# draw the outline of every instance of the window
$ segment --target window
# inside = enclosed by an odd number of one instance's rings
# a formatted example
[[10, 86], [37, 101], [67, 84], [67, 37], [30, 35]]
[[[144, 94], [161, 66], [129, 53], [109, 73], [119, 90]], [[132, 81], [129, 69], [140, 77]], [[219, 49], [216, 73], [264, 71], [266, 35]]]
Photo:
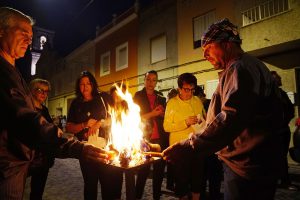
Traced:
[[121, 45], [116, 48], [116, 71], [118, 71], [124, 69], [128, 67], [128, 42], [125, 43]]
[[152, 39], [151, 40], [151, 63], [155, 63], [166, 59], [166, 36], [165, 34], [156, 37]]
[[288, 10], [289, 10], [289, 1], [287, 0], [270, 0], [272, 1], [267, 1], [261, 4], [251, 8], [243, 12], [242, 13], [243, 22], [243, 26], [254, 23], [255, 22], [260, 21], [264, 19], [284, 12]]
[[105, 52], [107, 53], [102, 54], [100, 58], [100, 76], [104, 76], [110, 73], [110, 52]]
[[211, 24], [215, 22], [215, 10], [213, 10], [203, 15], [193, 18], [193, 42], [194, 48], [198, 48], [201, 47], [201, 37], [203, 34]]

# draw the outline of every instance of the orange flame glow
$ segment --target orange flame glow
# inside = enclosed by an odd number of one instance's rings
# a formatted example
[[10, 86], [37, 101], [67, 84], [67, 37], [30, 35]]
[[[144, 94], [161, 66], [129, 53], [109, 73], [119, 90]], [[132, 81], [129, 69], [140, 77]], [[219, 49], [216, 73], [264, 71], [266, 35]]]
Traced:
[[[128, 88], [126, 91], [122, 91], [122, 84], [120, 88], [117, 84], [115, 84], [117, 97], [119, 100], [115, 101], [115, 105], [109, 109], [111, 117], [111, 130], [106, 148], [113, 146], [114, 149], [118, 151], [119, 155], [114, 158], [113, 162], [119, 162], [119, 158], [120, 154], [125, 153], [129, 160], [129, 166], [133, 166], [144, 160], [144, 156], [141, 152], [141, 146], [143, 139], [143, 133], [141, 127], [140, 107], [134, 103], [132, 96], [128, 91]], [[124, 106], [120, 106], [121, 103]]]

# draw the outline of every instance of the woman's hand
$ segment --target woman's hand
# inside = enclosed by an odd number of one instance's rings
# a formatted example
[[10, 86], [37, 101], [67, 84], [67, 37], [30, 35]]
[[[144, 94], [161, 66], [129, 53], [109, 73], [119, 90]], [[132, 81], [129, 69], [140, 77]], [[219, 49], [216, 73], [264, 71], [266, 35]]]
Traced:
[[195, 124], [198, 123], [198, 119], [197, 116], [189, 116], [185, 121], [187, 126], [190, 126]]
[[152, 111], [152, 115], [153, 117], [160, 116], [164, 116], [164, 109], [162, 105], [159, 105], [155, 107]]
[[97, 121], [96, 119], [90, 119], [86, 122], [85, 127], [91, 127], [98, 122]]
[[95, 121], [97, 120], [93, 121], [94, 122], [90, 124], [92, 124], [89, 128], [88, 133], [87, 131], [87, 136], [93, 135], [97, 133], [97, 132], [101, 126], [101, 121]]

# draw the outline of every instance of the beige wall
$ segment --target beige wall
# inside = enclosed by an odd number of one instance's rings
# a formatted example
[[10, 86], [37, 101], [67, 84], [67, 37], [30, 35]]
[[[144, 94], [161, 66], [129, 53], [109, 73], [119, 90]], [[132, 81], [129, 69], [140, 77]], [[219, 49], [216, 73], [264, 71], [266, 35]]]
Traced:
[[55, 98], [48, 100], [48, 106], [49, 112], [51, 116], [57, 116], [57, 110], [58, 108], [62, 108], [62, 115], [66, 115], [67, 117], [68, 109], [68, 99], [70, 99], [75, 98], [75, 94], [71, 94], [64, 96]]
[[241, 28], [240, 31], [241, 38], [243, 39], [243, 50], [250, 51], [279, 44], [289, 42], [295, 40], [300, 39], [300, 20], [299, 22], [300, 14], [300, 1], [291, 0], [290, 3], [291, 9], [286, 12], [266, 19], [249, 25]]
[[[178, 54], [177, 49], [177, 11], [176, 1], [172, 0], [164, 0], [162, 1], [158, 1], [154, 3], [150, 7], [145, 9], [141, 11], [139, 15], [138, 52], [138, 75], [142, 75], [138, 79], [139, 86], [138, 89], [143, 88], [144, 77], [143, 76], [147, 71], [154, 70], [158, 71], [158, 77], [160, 80], [169, 78], [177, 75], [177, 58]], [[151, 63], [151, 40], [160, 35], [166, 35], [166, 59], [155, 63]], [[156, 90], [165, 90], [174, 86], [174, 79], [164, 80], [165, 81], [158, 82]]]
[[186, 1], [178, 0], [177, 8], [178, 10], [177, 16], [178, 22], [178, 65], [197, 60], [203, 59], [202, 52], [201, 48], [193, 49], [193, 18], [204, 14], [212, 10], [216, 9], [216, 19], [219, 20], [226, 17], [234, 21], [235, 17], [232, 11], [234, 2], [233, 0], [222, 1], [218, 0], [203, 1], [195, 0]]
[[233, 8], [234, 2], [233, 0], [222, 1], [218, 0], [205, 1], [194, 0], [186, 1], [178, 0], [177, 3], [178, 15], [177, 13], [178, 22], [177, 26], [178, 32], [178, 64], [180, 65], [188, 63], [193, 61], [193, 64], [189, 64], [182, 66], [178, 68], [178, 73], [179, 75], [183, 73], [188, 72], [192, 73], [196, 72], [195, 76], [196, 75], [199, 85], [204, 85], [204, 89], [206, 90], [206, 82], [209, 80], [213, 80], [218, 79], [218, 75], [217, 71], [213, 71], [207, 72], [202, 73], [203, 70], [212, 69], [214, 68], [211, 64], [204, 60], [203, 55], [202, 49], [198, 48], [194, 49], [193, 44], [193, 18], [197, 17], [206, 13], [213, 10], [216, 10], [216, 21], [226, 17], [231, 20], [235, 21], [235, 16], [233, 12]]
[[92, 41], [88, 41], [82, 45], [69, 54], [64, 60], [64, 64], [57, 70], [55, 68], [52, 70], [56, 70], [54, 74], [50, 81], [52, 88], [53, 96], [50, 96], [48, 100], [48, 107], [50, 115], [58, 116], [56, 111], [58, 108], [62, 108], [62, 115], [67, 115], [68, 110], [67, 99], [74, 97], [75, 89], [75, 85], [76, 81], [80, 74], [83, 70], [87, 70], [94, 74], [94, 55], [95, 49], [94, 45]]

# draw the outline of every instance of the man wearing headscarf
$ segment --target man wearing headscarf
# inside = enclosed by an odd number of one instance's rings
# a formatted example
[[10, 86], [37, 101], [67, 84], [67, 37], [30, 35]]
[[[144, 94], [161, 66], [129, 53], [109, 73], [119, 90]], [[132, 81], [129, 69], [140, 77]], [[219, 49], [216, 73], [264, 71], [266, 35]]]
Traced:
[[224, 172], [224, 199], [262, 200], [273, 199], [275, 194], [277, 179], [277, 175], [280, 170], [279, 162], [282, 156], [280, 138], [277, 131], [282, 121], [282, 109], [280, 108], [278, 88], [274, 82], [270, 72], [264, 63], [244, 52], [241, 47], [241, 41], [236, 26], [231, 23], [228, 19], [224, 19], [211, 25], [203, 35], [201, 41], [204, 57], [213, 65], [215, 69], [222, 70], [219, 74], [219, 83], [213, 96], [207, 114], [207, 125], [203, 132], [191, 135], [189, 139], [176, 144], [166, 149], [163, 153], [166, 159], [175, 162], [179, 159], [176, 154], [186, 148], [191, 148], [203, 155], [211, 154], [216, 152], [219, 158], [223, 162]]

